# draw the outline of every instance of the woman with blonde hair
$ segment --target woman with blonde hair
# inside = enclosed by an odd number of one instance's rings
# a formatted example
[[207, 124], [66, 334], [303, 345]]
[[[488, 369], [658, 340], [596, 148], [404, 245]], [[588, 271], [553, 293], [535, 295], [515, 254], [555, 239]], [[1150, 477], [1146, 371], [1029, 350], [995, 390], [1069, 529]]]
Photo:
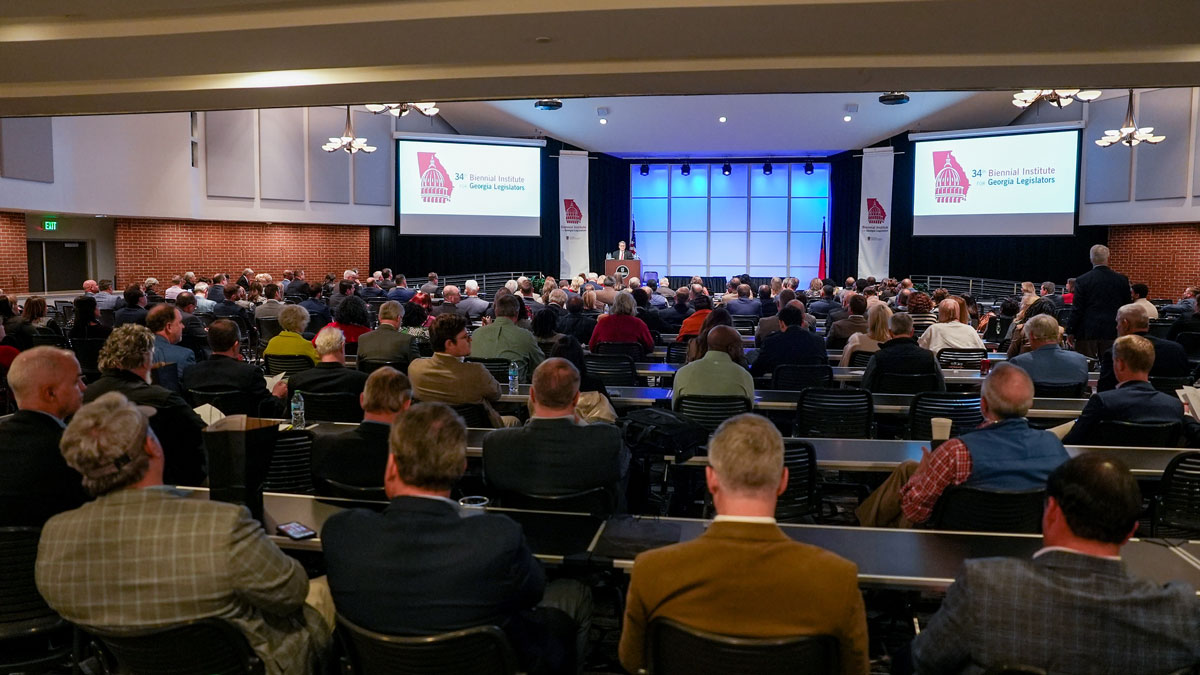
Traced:
[[868, 329], [867, 333], [856, 333], [851, 335], [843, 349], [842, 355], [838, 365], [843, 368], [850, 365], [853, 352], [877, 352], [882, 344], [891, 338], [888, 332], [888, 323], [893, 311], [882, 303], [876, 303], [867, 311]]

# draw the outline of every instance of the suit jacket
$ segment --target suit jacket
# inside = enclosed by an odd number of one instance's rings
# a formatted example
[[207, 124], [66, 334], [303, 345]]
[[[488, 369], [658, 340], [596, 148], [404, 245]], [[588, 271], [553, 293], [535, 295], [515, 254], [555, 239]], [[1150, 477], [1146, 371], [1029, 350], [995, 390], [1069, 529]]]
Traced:
[[284, 401], [274, 397], [268, 389], [262, 372], [258, 368], [239, 360], [218, 354], [206, 360], [189, 367], [184, 373], [182, 380], [185, 396], [190, 400], [189, 390], [207, 391], [222, 390], [234, 390], [244, 393], [247, 404], [245, 408], [236, 412], [254, 417], [281, 417], [284, 410]]
[[20, 410], [0, 422], [0, 463], [4, 468], [0, 473], [0, 526], [41, 526], [50, 516], [81, 506], [88, 498], [82, 486], [80, 474], [68, 466], [61, 455], [59, 444], [64, 428], [60, 422], [48, 414], [36, 411]]
[[528, 548], [520, 526], [505, 516], [488, 513], [469, 515], [449, 500], [421, 497], [397, 497], [381, 513], [360, 509], [347, 510], [332, 515], [321, 530], [331, 591], [339, 612], [357, 625], [386, 634], [425, 635], [490, 624], [502, 626], [527, 664], [538, 650], [537, 625], [528, 612], [541, 600], [545, 586], [545, 573]]
[[405, 286], [396, 286], [389, 291], [387, 295], [388, 300], [393, 300], [403, 304], [411, 300], [416, 293], [416, 291]]
[[280, 301], [268, 299], [254, 310], [254, 319], [271, 318], [277, 318], [286, 305]]
[[1048, 344], [1010, 359], [1011, 364], [1021, 367], [1028, 373], [1035, 384], [1073, 384], [1086, 383], [1088, 379], [1088, 358], [1082, 354], [1064, 350], [1056, 344]]
[[787, 331], [777, 333], [766, 338], [763, 347], [751, 367], [751, 373], [755, 376], [770, 376], [777, 366], [788, 364], [827, 364], [828, 358], [824, 342], [816, 335], [802, 326], [789, 326]]
[[195, 352], [199, 349], [203, 349], [208, 347], [207, 340], [207, 331], [202, 321], [192, 313], [181, 312], [181, 317], [184, 328], [180, 345], [190, 349]]
[[362, 393], [368, 376], [367, 374], [336, 362], [320, 362], [310, 369], [298, 372], [288, 377], [288, 400], [290, 401], [296, 391], [320, 393], [351, 393], [357, 395]]
[[[76, 510], [57, 515], [45, 524], [39, 547], [36, 571], [37, 587], [49, 604], [67, 620], [88, 627], [113, 630], [159, 627], [207, 617], [223, 618], [238, 627], [264, 662], [267, 674], [280, 675], [309, 672], [309, 659], [330, 640], [319, 615], [304, 603], [309, 584], [301, 563], [279, 551], [244, 506], [188, 498], [186, 493], [155, 487], [118, 490]], [[130, 560], [155, 561], [131, 571]]]
[[[364, 487], [384, 487], [384, 473], [389, 452], [388, 438], [391, 426], [378, 422], [364, 421], [355, 428], [337, 433], [316, 433], [313, 438], [312, 449], [312, 471], [314, 478], [334, 480], [349, 485]], [[319, 479], [317, 485], [318, 494], [323, 493]]]
[[[1155, 359], [1149, 374], [1153, 376], [1179, 377], [1188, 375], [1192, 369], [1186, 353], [1180, 344], [1171, 340], [1163, 339], [1152, 335], [1147, 332], [1141, 332], [1136, 334], [1150, 341], [1154, 347], [1155, 353]], [[1108, 391], [1116, 388], [1117, 382], [1113, 366], [1113, 356], [1111, 350], [1107, 350], [1100, 356], [1099, 373], [1097, 384], [1097, 391]]]
[[696, 311], [687, 305], [683, 305], [681, 310], [681, 306], [673, 302], [667, 307], [659, 311], [659, 316], [669, 325], [677, 330], [687, 318]]
[[647, 625], [656, 617], [669, 618], [701, 630], [747, 637], [768, 637], [821, 634], [834, 636], [839, 643], [841, 673], [865, 675], [869, 670], [865, 612], [855, 564], [817, 547], [792, 541], [775, 524], [716, 521], [696, 540], [643, 552], [634, 561], [619, 648], [620, 661], [631, 674], [643, 666]]
[[903, 337], [891, 339], [880, 345], [880, 349], [873, 355], [865, 369], [862, 380], [862, 388], [872, 391], [877, 390], [881, 376], [885, 374], [909, 374], [936, 373], [939, 386], [937, 390], [944, 391], [945, 387], [941, 369], [933, 353], [920, 347], [914, 338]]
[[808, 307], [808, 311], [818, 318], [825, 318], [833, 310], [841, 308], [841, 303], [833, 299], [828, 299], [822, 298], [812, 302]]
[[125, 307], [115, 310], [114, 315], [114, 327], [129, 323], [134, 323], [145, 326], [146, 317], [148, 312], [144, 307]]
[[406, 369], [412, 355], [412, 336], [401, 332], [397, 329], [389, 325], [381, 323], [378, 329], [359, 336], [357, 358], [374, 360], [399, 362], [403, 364], [402, 368]]
[[489, 306], [488, 302], [476, 296], [464, 296], [456, 305], [457, 310], [460, 314], [471, 320], [477, 320], [486, 313]]
[[500, 384], [481, 363], [466, 362], [442, 352], [435, 352], [433, 357], [416, 359], [410, 364], [408, 373], [413, 389], [413, 398], [422, 401], [435, 401], [453, 405], [479, 403], [485, 405], [494, 426], [501, 426], [500, 416], [493, 410], [489, 402], [498, 400], [501, 395]]
[[1176, 421], [1184, 422], [1183, 405], [1177, 397], [1157, 391], [1146, 381], [1129, 381], [1111, 390], [1097, 393], [1090, 398], [1069, 433], [1062, 439], [1064, 445], [1077, 445], [1096, 444], [1103, 441], [1097, 434], [1098, 423], [1103, 420], [1111, 420], [1147, 423], [1155, 423]]
[[129, 371], [107, 371], [95, 382], [89, 385], [84, 394], [84, 403], [90, 402], [110, 391], [119, 391], [135, 404], [156, 408], [156, 414], [150, 418], [150, 424], [164, 449], [165, 457], [164, 482], [170, 485], [201, 486], [206, 477], [204, 468], [205, 458], [201, 432], [206, 425], [179, 394], [155, 385], [148, 384], [137, 375]]
[[1162, 585], [1130, 576], [1121, 562], [1052, 548], [1031, 560], [1009, 558], [965, 560], [963, 572], [948, 590], [943, 605], [913, 643], [912, 655], [918, 673], [978, 673], [989, 667], [1014, 662], [1066, 675], [1107, 675], [1172, 672], [1200, 662], [1200, 606], [1191, 587], [1177, 581]]
[[732, 315], [755, 316], [762, 316], [762, 302], [755, 298], [741, 298], [739, 297], [727, 303], [725, 307]]
[[1072, 303], [1074, 308], [1067, 333], [1073, 335], [1078, 339], [1116, 339], [1116, 312], [1122, 305], [1130, 303], [1132, 295], [1128, 278], [1105, 265], [1099, 265], [1076, 279], [1075, 292]]
[[843, 349], [851, 334], [858, 333], [865, 333], [868, 329], [866, 317], [862, 315], [851, 315], [832, 323], [828, 333], [825, 345], [827, 349]]
[[484, 477], [488, 484], [498, 489], [532, 494], [562, 495], [598, 487], [606, 487], [615, 499], [620, 493], [619, 485], [626, 463], [621, 433], [617, 427], [607, 423], [577, 424], [573, 417], [558, 418], [533, 418], [525, 426], [494, 430], [483, 438], [483, 465]]
[[159, 335], [155, 335], [154, 342], [154, 357], [155, 362], [174, 364], [180, 380], [185, 370], [196, 363], [195, 355], [192, 349], [172, 344], [166, 339]]
[[583, 345], [588, 344], [592, 334], [597, 324], [597, 320], [580, 312], [581, 313], [567, 314], [558, 320], [555, 331], [568, 335], [572, 335]]
[[661, 318], [656, 310], [648, 307], [639, 307], [636, 311], [636, 317], [643, 321], [650, 331], [657, 331], [659, 334], [672, 332], [670, 326]]
[[319, 300], [315, 300], [310, 298], [299, 303], [300, 306], [305, 308], [310, 314], [310, 318], [313, 314], [324, 320], [324, 326], [332, 321], [332, 313], [329, 306]]

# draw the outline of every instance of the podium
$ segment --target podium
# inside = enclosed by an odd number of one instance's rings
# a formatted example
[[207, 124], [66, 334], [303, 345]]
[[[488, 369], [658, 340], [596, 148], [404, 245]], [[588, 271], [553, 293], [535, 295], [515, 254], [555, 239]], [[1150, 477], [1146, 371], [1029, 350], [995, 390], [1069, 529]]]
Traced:
[[623, 274], [624, 278], [635, 277], [641, 278], [641, 261], [636, 259], [630, 260], [625, 260], [605, 259], [605, 276], [610, 277], [617, 273]]

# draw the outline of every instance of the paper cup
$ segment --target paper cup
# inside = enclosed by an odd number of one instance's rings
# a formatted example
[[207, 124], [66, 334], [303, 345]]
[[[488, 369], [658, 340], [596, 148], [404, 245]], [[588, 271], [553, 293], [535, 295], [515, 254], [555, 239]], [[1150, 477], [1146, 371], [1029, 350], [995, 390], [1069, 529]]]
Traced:
[[465, 496], [459, 500], [459, 505], [466, 508], [485, 509], [490, 503], [490, 499], [484, 496]]
[[933, 442], [941, 442], [949, 439], [952, 425], [952, 420], [948, 418], [936, 417], [931, 419], [932, 435]]

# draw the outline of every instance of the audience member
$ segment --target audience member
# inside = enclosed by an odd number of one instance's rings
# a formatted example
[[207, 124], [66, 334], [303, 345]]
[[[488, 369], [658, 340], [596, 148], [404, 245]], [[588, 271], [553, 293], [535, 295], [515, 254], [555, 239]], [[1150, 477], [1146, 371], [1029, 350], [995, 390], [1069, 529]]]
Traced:
[[907, 311], [912, 319], [914, 335], [919, 337], [932, 325], [938, 322], [938, 316], [933, 311], [934, 306], [930, 297], [922, 292], [914, 292], [908, 297]]
[[403, 309], [398, 302], [390, 300], [380, 305], [378, 312], [379, 325], [377, 329], [361, 335], [358, 339], [357, 359], [385, 362], [398, 366], [401, 371], [406, 370], [413, 354], [412, 337], [399, 331]]
[[302, 334], [310, 320], [309, 312], [300, 305], [286, 305], [281, 311], [278, 317], [281, 330], [278, 334], [271, 338], [263, 352], [264, 356], [272, 355], [283, 356], [308, 356], [315, 364], [321, 360], [312, 342], [305, 338]]
[[729, 311], [731, 315], [740, 315], [757, 317], [761, 316], [762, 308], [761, 303], [758, 299], [751, 297], [752, 291], [751, 287], [747, 284], [742, 283], [736, 287], [736, 297], [726, 303], [725, 308]]
[[90, 297], [94, 297], [99, 291], [99, 286], [95, 280], [90, 279], [83, 281], [82, 288], [83, 294]]
[[389, 450], [388, 439], [392, 424], [411, 406], [412, 388], [408, 378], [398, 370], [385, 366], [375, 370], [367, 379], [359, 401], [363, 411], [363, 421], [355, 428], [336, 433], [316, 433], [312, 445], [312, 471], [318, 494], [330, 496], [344, 496], [329, 486], [330, 481], [353, 487], [382, 488]]
[[207, 295], [210, 287], [207, 283], [199, 282], [194, 286], [193, 294], [196, 300], [196, 312], [199, 313], [211, 314], [217, 304], [208, 298]]
[[636, 306], [635, 316], [645, 324], [648, 330], [656, 332], [660, 335], [671, 330], [668, 324], [661, 318], [656, 310], [651, 307], [650, 300], [650, 292], [645, 288], [638, 288], [633, 290], [631, 294]]
[[1040, 287], [1040, 296], [1050, 301], [1055, 305], [1056, 309], [1060, 309], [1065, 306], [1065, 302], [1063, 301], [1062, 297], [1056, 294], [1056, 285], [1050, 281], [1044, 281]]
[[484, 407], [493, 426], [516, 426], [520, 421], [514, 417], [501, 417], [490, 405], [501, 398], [500, 384], [481, 363], [462, 361], [464, 357], [471, 355], [472, 337], [467, 331], [465, 319], [458, 315], [445, 314], [437, 318], [430, 329], [430, 338], [434, 352], [433, 357], [414, 360], [408, 367], [415, 397], [422, 401], [435, 401], [452, 405], [479, 404]]
[[777, 319], [781, 332], [768, 336], [751, 367], [751, 373], [755, 376], [771, 376], [776, 368], [781, 365], [822, 365], [828, 362], [825, 344], [817, 335], [804, 327], [804, 313], [802, 309], [789, 305], [780, 310]]
[[175, 306], [165, 303], [159, 303], [147, 313], [146, 326], [155, 335], [154, 346], [154, 360], [157, 368], [174, 366], [175, 378], [165, 377], [162, 383], [166, 388], [177, 390], [183, 374], [184, 370], [197, 362], [192, 349], [176, 346], [182, 339], [183, 330], [182, 315]]
[[378, 286], [378, 281], [373, 277], [368, 277], [365, 281], [362, 288], [359, 292], [359, 296], [364, 299], [377, 298], [386, 297], [386, 292]]
[[659, 311], [659, 316], [671, 327], [677, 331], [684, 321], [695, 311], [690, 304], [691, 296], [690, 290], [685, 286], [675, 291], [670, 304]]
[[1193, 588], [1177, 581], [1163, 584], [1131, 576], [1121, 561], [1121, 548], [1136, 531], [1144, 503], [1136, 480], [1124, 464], [1109, 456], [1088, 453], [1066, 461], [1049, 475], [1042, 525], [1043, 548], [1028, 559], [1010, 557], [967, 560], [956, 581], [950, 586], [940, 609], [912, 644], [912, 660], [918, 673], [955, 673], [1019, 662], [1023, 666], [1072, 675], [1091, 673], [1156, 673], [1183, 672], [1200, 662], [1200, 606]]
[[288, 379], [288, 401], [298, 391], [305, 393], [348, 393], [356, 395], [361, 394], [367, 378], [367, 374], [352, 368], [346, 368], [345, 338], [341, 330], [332, 326], [325, 326], [317, 335], [313, 341], [313, 345], [320, 359], [313, 368], [291, 374]]
[[935, 354], [944, 349], [986, 349], [982, 340], [974, 328], [964, 322], [965, 317], [961, 316], [962, 308], [954, 298], [946, 298], [939, 304], [938, 322], [928, 327], [918, 340], [919, 345]]
[[575, 337], [578, 341], [585, 344], [589, 342], [592, 334], [597, 324], [596, 320], [583, 312], [584, 306], [584, 299], [578, 295], [569, 299], [566, 304], [567, 314], [559, 319], [556, 328], [557, 332]]
[[1162, 310], [1166, 313], [1186, 316], [1195, 314], [1197, 305], [1196, 298], [1200, 293], [1200, 287], [1192, 286], [1184, 287], [1180, 300], [1176, 303], [1165, 305]]
[[136, 283], [128, 287], [124, 293], [124, 305], [114, 311], [114, 328], [126, 324], [136, 324], [144, 326], [147, 313], [146, 307], [147, 303], [147, 296]]
[[[235, 408], [220, 406], [225, 414], [243, 414], [253, 417], [278, 418], [283, 416], [288, 388], [287, 382], [280, 381], [269, 392], [261, 370], [245, 362], [239, 348], [239, 329], [230, 319], [218, 319], [209, 326], [207, 338], [212, 353], [210, 357], [187, 368], [182, 375], [182, 385], [186, 398], [192, 399], [192, 392], [237, 392], [239, 405]], [[193, 405], [200, 402], [193, 400]]]
[[417, 291], [408, 288], [405, 275], [401, 274], [396, 277], [396, 285], [388, 292], [387, 299], [398, 302], [402, 305], [410, 301]]
[[1035, 385], [1066, 386], [1072, 385], [1085, 386], [1088, 381], [1088, 358], [1078, 353], [1062, 349], [1059, 344], [1061, 329], [1053, 316], [1043, 314], [1034, 317], [1027, 322], [1023, 331], [1030, 343], [1030, 351], [1013, 358], [1009, 362], [1024, 369], [1030, 376]]
[[1089, 255], [1094, 268], [1076, 279], [1073, 301], [1074, 310], [1067, 330], [1068, 340], [1081, 354], [1097, 359], [1109, 348], [1116, 337], [1115, 320], [1118, 309], [1130, 301], [1131, 295], [1129, 279], [1108, 267], [1109, 248], [1098, 244], [1091, 247]]
[[214, 306], [212, 313], [218, 317], [229, 318], [242, 321], [248, 326], [252, 323], [253, 312], [245, 308], [240, 302], [246, 298], [246, 290], [234, 282], [225, 286], [223, 293], [223, 299]]
[[201, 320], [195, 316], [196, 309], [196, 297], [192, 292], [184, 291], [177, 296], [175, 306], [180, 311], [183, 328], [183, 334], [179, 344], [192, 350], [198, 360], [204, 355], [204, 350], [207, 346], [207, 329]]
[[0, 419], [0, 437], [6, 441], [0, 445], [0, 462], [5, 467], [0, 473], [0, 527], [21, 526], [40, 527], [52, 515], [81, 506], [87, 498], [81, 483], [81, 476], [64, 462], [58, 446], [66, 422], [80, 407], [85, 387], [79, 363], [70, 351], [39, 345], [17, 355], [7, 372], [8, 385], [16, 401], [17, 411]]
[[171, 280], [171, 285], [165, 290], [164, 295], [165, 299], [169, 300], [173, 300], [177, 297], [179, 293], [185, 290], [183, 287], [183, 277], [180, 275], [174, 275]]
[[[827, 349], [835, 350], [844, 348], [850, 336], [856, 333], [867, 333], [868, 326], [865, 314], [867, 307], [867, 299], [861, 295], [855, 294], [848, 296], [846, 303], [848, 314], [845, 318], [834, 320], [832, 324], [826, 323], [829, 327], [825, 345]], [[832, 311], [826, 320], [832, 320], [833, 315]]]
[[[1118, 336], [1137, 335], [1149, 341], [1154, 350], [1153, 363], [1148, 375], [1158, 377], [1179, 377], [1187, 375], [1191, 369], [1187, 354], [1179, 343], [1174, 341], [1157, 337], [1149, 334], [1149, 321], [1141, 305], [1131, 303], [1123, 306], [1118, 310], [1116, 318], [1116, 332]], [[1118, 385], [1114, 370], [1113, 350], [1104, 351], [1099, 363], [1099, 375], [1097, 383], [1097, 392], [1110, 391]]]
[[841, 307], [841, 303], [836, 300], [834, 296], [835, 288], [831, 285], [824, 285], [822, 289], [820, 297], [812, 302], [808, 308], [811, 313], [819, 319], [826, 319], [830, 312]]
[[[119, 393], [111, 391], [80, 409], [62, 436], [62, 452], [66, 462], [83, 475], [83, 486], [97, 499], [76, 510], [56, 515], [45, 524], [39, 546], [36, 574], [38, 590], [53, 609], [73, 624], [112, 632], [153, 629], [203, 618], [224, 618], [243, 632], [270, 675], [312, 672], [312, 666], [329, 646], [335, 616], [327, 584], [308, 580], [301, 564], [277, 549], [245, 507], [208, 499], [191, 499], [184, 493], [163, 489], [166, 454], [146, 413]], [[129, 561], [154, 561], [154, 568], [134, 565]]]
[[754, 397], [754, 381], [749, 371], [732, 358], [734, 354], [743, 355], [742, 337], [733, 327], [720, 325], [712, 328], [707, 335], [708, 349], [702, 358], [682, 366], [677, 372], [673, 381], [672, 396], [673, 403], [677, 407], [681, 397], [689, 395], [728, 396], [742, 396], [752, 401]]
[[302, 290], [307, 290], [307, 299], [299, 303], [299, 307], [305, 308], [316, 324], [322, 327], [333, 321], [332, 313], [328, 305], [322, 300], [323, 290], [322, 286], [318, 285], [307, 286], [301, 285]]
[[923, 447], [921, 462], [907, 461], [900, 464], [878, 489], [855, 510], [861, 524], [870, 527], [908, 527], [928, 520], [937, 501], [948, 487], [959, 485], [981, 489], [1017, 491], [1041, 487], [1052, 470], [1068, 458], [1062, 442], [1051, 432], [1031, 428], [1025, 416], [1032, 404], [1034, 393], [1033, 383], [1024, 370], [1011, 364], [998, 363], [982, 384], [980, 406], [985, 422], [978, 429], [964, 433], [937, 446], [932, 453]]
[[401, 316], [400, 332], [414, 338], [428, 339], [429, 335], [428, 327], [431, 323], [433, 318], [429, 316], [424, 306], [417, 299], [421, 294], [416, 294], [413, 299], [403, 305]]
[[103, 279], [98, 282], [98, 291], [96, 294], [97, 307], [101, 310], [115, 310], [120, 299], [118, 295], [113, 293], [112, 280]]
[[346, 297], [334, 312], [334, 321], [327, 326], [342, 330], [346, 343], [352, 343], [356, 345], [360, 336], [370, 331], [371, 317], [365, 301], [354, 294]]
[[631, 293], [619, 293], [612, 304], [611, 313], [600, 318], [589, 340], [589, 349], [594, 353], [600, 343], [635, 343], [641, 346], [643, 354], [648, 354], [654, 350], [654, 341], [645, 322], [635, 316], [635, 301]]
[[602, 380], [588, 373], [582, 345], [577, 339], [569, 335], [565, 335], [558, 340], [549, 356], [568, 360], [580, 374], [580, 394], [575, 407], [576, 416], [584, 423], [605, 422], [616, 424], [617, 414], [610, 401]]
[[845, 345], [838, 366], [848, 367], [855, 352], [873, 353], [879, 351], [881, 345], [890, 339], [888, 327], [892, 312], [885, 303], [877, 303], [867, 310], [867, 322], [868, 326], [866, 332], [856, 332], [850, 335]]
[[477, 320], [487, 312], [489, 303], [478, 297], [479, 291], [478, 281], [471, 279], [464, 284], [466, 296], [457, 302], [457, 311], [471, 321]]
[[446, 285], [443, 290], [443, 300], [442, 304], [434, 308], [433, 315], [436, 316], [446, 312], [454, 313], [458, 313], [458, 305], [462, 299], [460, 291], [458, 287], [454, 285]]
[[99, 323], [100, 315], [95, 296], [84, 295], [78, 297], [73, 301], [74, 309], [74, 321], [68, 335], [72, 340], [89, 339], [104, 339], [111, 333], [111, 329]]
[[521, 308], [521, 301], [512, 294], [497, 299], [495, 305], [496, 318], [494, 322], [478, 329], [471, 335], [470, 348], [470, 356], [477, 358], [496, 358], [518, 363], [521, 382], [528, 382], [534, 369], [545, 357], [531, 332], [518, 326], [516, 322]]
[[783, 462], [783, 440], [771, 421], [746, 413], [725, 421], [710, 440], [706, 482], [718, 515], [698, 539], [640, 553], [634, 562], [619, 647], [620, 662], [632, 674], [644, 669], [648, 626], [656, 618], [670, 619], [703, 631], [754, 638], [785, 637], [808, 634], [833, 636], [838, 645], [839, 672], [845, 675], [869, 672], [867, 622], [855, 564], [825, 550], [792, 540], [776, 526], [774, 516], [777, 498], [788, 488], [788, 471]]
[[202, 486], [205, 480], [203, 447], [201, 432], [205, 424], [180, 395], [167, 389], [150, 383], [155, 336], [145, 326], [126, 324], [113, 330], [100, 352], [98, 364], [103, 374], [97, 381], [89, 385], [84, 395], [84, 403], [90, 402], [109, 392], [119, 392], [135, 404], [156, 409], [151, 424], [166, 454], [165, 481], [172, 485]]
[[437, 295], [439, 283], [437, 273], [433, 272], [429, 272], [427, 279], [428, 278], [427, 282], [420, 287], [419, 292], [423, 293], [432, 298]]
[[874, 353], [864, 371], [861, 386], [868, 391], [882, 391], [883, 376], [891, 374], [902, 375], [936, 374], [937, 385], [936, 390], [945, 391], [944, 377], [934, 354], [920, 346], [914, 336], [913, 318], [910, 312], [895, 312], [888, 321], [890, 339], [882, 344], [878, 351]]
[[690, 300], [694, 311], [681, 323], [676, 341], [684, 342], [688, 335], [694, 336], [698, 334], [708, 315], [712, 310], [711, 300], [707, 295], [691, 293]]
[[254, 311], [254, 317], [256, 320], [261, 319], [277, 319], [279, 314], [285, 305], [281, 300], [281, 287], [273, 283], [265, 285], [263, 293], [265, 300]]
[[336, 292], [331, 295], [328, 299], [328, 307], [331, 312], [335, 312], [345, 299], [354, 295], [355, 286], [353, 281], [349, 279], [344, 279], [338, 282]]
[[1133, 299], [1133, 303], [1143, 308], [1145, 311], [1149, 320], [1159, 319], [1158, 308], [1148, 300], [1149, 292], [1149, 287], [1145, 284], [1138, 283], [1130, 285]]
[[[716, 326], [726, 326], [733, 327], [732, 315], [724, 308], [716, 308], [705, 319], [699, 330], [699, 334], [687, 343], [686, 362], [690, 363], [703, 357], [708, 351], [708, 336], [712, 328]], [[730, 355], [741, 367], [748, 367], [743, 350]]]
[[1047, 300], [1033, 296], [1026, 296], [1034, 299], [1024, 307], [1010, 326], [1010, 341], [1007, 351], [1008, 358], [1013, 358], [1030, 350], [1030, 345], [1024, 333], [1024, 324], [1035, 316], [1044, 315], [1055, 316], [1056, 312], [1053, 303]]

